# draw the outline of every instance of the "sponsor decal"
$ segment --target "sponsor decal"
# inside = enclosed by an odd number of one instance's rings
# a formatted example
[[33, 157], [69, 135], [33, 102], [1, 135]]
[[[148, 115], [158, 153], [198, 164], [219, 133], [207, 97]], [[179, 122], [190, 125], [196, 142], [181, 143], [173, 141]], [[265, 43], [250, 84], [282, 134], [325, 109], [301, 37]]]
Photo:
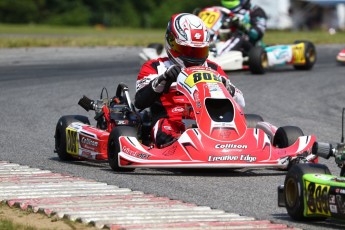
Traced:
[[222, 156], [209, 156], [208, 159], [209, 162], [222, 161], [240, 161], [249, 162], [254, 162], [256, 161], [256, 157], [249, 155], [251, 154], [245, 155], [247, 154], [243, 154], [239, 156], [230, 155]]
[[128, 120], [118, 120], [120, 121], [116, 121], [117, 125], [127, 125], [129, 123]]
[[151, 156], [149, 154], [143, 153], [138, 153], [136, 156], [139, 158], [143, 159], [147, 159]]
[[81, 147], [87, 149], [94, 151], [97, 151], [99, 145], [99, 141], [84, 135], [80, 134], [79, 133], [80, 143]]
[[81, 155], [84, 157], [89, 158], [93, 157], [92, 156], [91, 152], [86, 151], [82, 151]]
[[337, 208], [337, 206], [335, 205], [330, 205], [330, 209], [331, 213], [338, 213]]
[[176, 107], [172, 109], [172, 112], [175, 113], [180, 113], [184, 111], [184, 108], [182, 107]]
[[201, 36], [201, 34], [200, 33], [196, 33], [194, 37], [199, 40]]
[[335, 204], [335, 195], [330, 195], [329, 198], [329, 203], [331, 203]]
[[340, 182], [345, 182], [345, 178], [337, 177], [333, 179], [335, 180], [333, 181]]
[[163, 126], [164, 129], [168, 131], [171, 131], [172, 130], [171, 126]]
[[93, 140], [87, 137], [81, 135], [81, 143], [92, 146], [97, 147], [98, 145], [98, 141]]
[[148, 154], [134, 151], [129, 148], [124, 146], [122, 149], [123, 152], [131, 156], [132, 156], [143, 159], [147, 159], [151, 156]]
[[247, 149], [248, 147], [247, 145], [235, 144], [216, 144], [215, 147], [217, 149]]
[[197, 108], [201, 108], [202, 106], [201, 105], [199, 93], [198, 91], [195, 91], [193, 95], [194, 99], [196, 103]]

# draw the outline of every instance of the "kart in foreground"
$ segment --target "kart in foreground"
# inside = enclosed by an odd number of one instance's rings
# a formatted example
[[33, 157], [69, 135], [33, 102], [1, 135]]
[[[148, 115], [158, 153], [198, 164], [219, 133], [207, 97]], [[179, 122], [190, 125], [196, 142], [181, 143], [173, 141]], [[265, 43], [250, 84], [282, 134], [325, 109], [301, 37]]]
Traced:
[[[224, 20], [228, 20], [227, 24], [232, 25], [231, 17], [227, 18], [222, 13], [218, 7], [208, 7], [201, 10], [198, 15], [204, 22], [209, 29], [211, 36], [211, 42], [210, 46], [209, 59], [220, 65], [225, 71], [243, 70], [249, 69], [254, 74], [263, 74], [270, 68], [282, 66], [291, 65], [298, 70], [311, 70], [316, 60], [316, 49], [313, 43], [309, 41], [296, 41], [292, 44], [276, 45], [267, 46], [260, 42], [250, 50], [248, 54], [244, 54], [244, 52], [235, 50], [223, 51], [235, 41], [238, 38], [238, 34], [244, 35], [243, 31], [236, 26], [229, 26], [232, 28], [232, 32], [227, 32], [227, 38], [222, 38], [222, 27]], [[163, 45], [158, 43], [153, 43], [144, 48], [143, 48], [139, 55], [141, 63], [151, 59], [167, 56]]]
[[336, 58], [337, 62], [341, 64], [345, 64], [345, 49], [342, 50], [338, 53]]
[[[288, 172], [285, 178], [284, 185], [280, 185], [278, 188], [278, 207], [285, 207], [288, 213], [291, 218], [298, 221], [313, 220], [323, 220], [329, 218], [338, 219], [344, 221], [345, 219], [345, 150], [344, 135], [342, 135], [341, 142], [337, 144], [335, 148], [330, 143], [315, 142], [313, 148], [312, 153], [327, 159], [334, 156], [336, 164], [341, 168], [340, 176], [332, 175], [330, 171], [326, 165], [318, 164], [303, 164], [293, 165]], [[343, 125], [344, 125], [344, 108], [343, 110]]]
[[[92, 127], [84, 116], [64, 116], [57, 122], [55, 137], [56, 150], [61, 160], [69, 160], [75, 158], [108, 160], [110, 167], [116, 171], [132, 171], [136, 168], [275, 168], [286, 169], [292, 165], [301, 162], [317, 162], [317, 157], [310, 152], [316, 138], [312, 135], [305, 136], [300, 128], [293, 126], [276, 127], [268, 122], [264, 122], [261, 116], [253, 114], [244, 114], [243, 110], [234, 100], [226, 89], [222, 82], [219, 73], [207, 67], [190, 67], [182, 70], [177, 79], [176, 85], [172, 85], [182, 94], [174, 98], [174, 103], [180, 106], [178, 110], [183, 112], [183, 120], [186, 125], [186, 129], [176, 141], [163, 148], [157, 148], [153, 143], [150, 136], [151, 126], [150, 112], [146, 111], [136, 111], [129, 98], [128, 88], [120, 84], [118, 92], [116, 97], [96, 102], [83, 97], [79, 103], [85, 110], [95, 109], [96, 113], [97, 127]], [[119, 103], [113, 103], [117, 98]]]

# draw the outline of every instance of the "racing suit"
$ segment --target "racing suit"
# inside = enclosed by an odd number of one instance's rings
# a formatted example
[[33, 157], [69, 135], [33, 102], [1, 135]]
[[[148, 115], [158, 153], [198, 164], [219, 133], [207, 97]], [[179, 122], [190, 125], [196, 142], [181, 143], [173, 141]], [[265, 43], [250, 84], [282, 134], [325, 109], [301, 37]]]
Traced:
[[256, 5], [250, 4], [248, 9], [244, 8], [235, 13], [224, 7], [218, 7], [223, 14], [226, 15], [227, 20], [224, 21], [221, 30], [226, 31], [229, 36], [222, 49], [217, 53], [220, 54], [232, 50], [242, 51], [246, 57], [250, 49], [254, 46], [261, 40], [264, 35], [266, 28], [267, 18], [266, 14], [262, 8]]
[[[142, 67], [137, 78], [135, 99], [134, 106], [140, 109], [150, 108], [152, 117], [152, 124], [155, 124], [152, 130], [152, 136], [157, 147], [161, 148], [172, 144], [181, 134], [185, 130], [185, 126], [182, 120], [183, 116], [186, 115], [185, 107], [184, 103], [179, 104], [174, 101], [186, 101], [186, 97], [176, 90], [176, 82], [171, 85], [168, 92], [159, 93], [155, 92], [152, 85], [155, 78], [156, 78], [163, 74], [173, 63], [166, 57], [147, 61]], [[240, 106], [244, 107], [245, 103], [242, 92], [230, 83], [227, 76], [220, 66], [208, 60], [203, 64], [217, 71], [224, 78], [226, 87], [235, 100]]]

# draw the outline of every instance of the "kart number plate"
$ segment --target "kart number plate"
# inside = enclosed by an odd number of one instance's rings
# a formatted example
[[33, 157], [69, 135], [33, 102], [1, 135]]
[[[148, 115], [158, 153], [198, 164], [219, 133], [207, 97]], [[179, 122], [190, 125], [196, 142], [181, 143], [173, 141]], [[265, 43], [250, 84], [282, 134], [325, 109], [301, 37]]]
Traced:
[[78, 148], [77, 131], [75, 130], [70, 128], [66, 128], [66, 149], [67, 153], [74, 155], [77, 155], [78, 153]]
[[296, 64], [305, 64], [306, 61], [305, 56], [305, 44], [303, 43], [298, 44], [294, 45], [292, 49], [293, 49], [293, 58], [294, 56], [293, 63]]
[[185, 82], [188, 86], [192, 88], [195, 84], [200, 82], [215, 83], [221, 82], [221, 77], [218, 75], [212, 73], [206, 72], [197, 72], [190, 74], [185, 81]]
[[211, 30], [216, 23], [220, 17], [222, 15], [218, 12], [208, 11], [201, 11], [199, 14], [199, 16], [205, 24]]
[[315, 182], [305, 181], [306, 191], [305, 197], [306, 205], [307, 209], [306, 210], [305, 216], [321, 215], [326, 216], [331, 216], [329, 205], [329, 196], [330, 186], [316, 183]]

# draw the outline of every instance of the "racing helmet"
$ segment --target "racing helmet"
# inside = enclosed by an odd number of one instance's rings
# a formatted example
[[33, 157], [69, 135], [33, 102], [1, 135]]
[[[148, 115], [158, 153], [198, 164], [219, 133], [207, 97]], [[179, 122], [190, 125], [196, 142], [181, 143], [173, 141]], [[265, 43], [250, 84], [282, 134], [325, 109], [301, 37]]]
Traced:
[[165, 37], [165, 48], [168, 56], [172, 62], [182, 67], [199, 66], [204, 64], [208, 56], [209, 49], [210, 35], [208, 30], [206, 26], [202, 20], [197, 16], [192, 14], [186, 13], [180, 13], [172, 16], [168, 24]]
[[250, 4], [250, 0], [222, 0], [221, 3], [223, 6], [227, 8], [233, 12], [237, 12], [242, 9], [244, 8], [248, 9]]

